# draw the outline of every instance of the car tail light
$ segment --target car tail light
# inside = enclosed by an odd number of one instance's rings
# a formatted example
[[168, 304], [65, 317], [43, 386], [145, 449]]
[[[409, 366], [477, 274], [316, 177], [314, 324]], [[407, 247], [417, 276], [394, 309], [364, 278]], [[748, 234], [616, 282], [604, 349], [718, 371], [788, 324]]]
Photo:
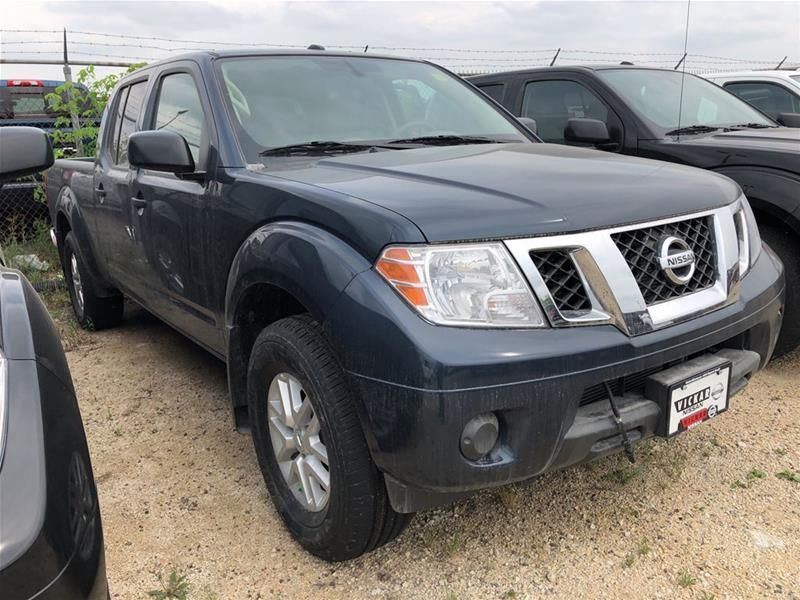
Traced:
[[44, 83], [42, 80], [28, 79], [16, 79], [12, 80], [8, 80], [7, 85], [9, 87], [44, 87]]

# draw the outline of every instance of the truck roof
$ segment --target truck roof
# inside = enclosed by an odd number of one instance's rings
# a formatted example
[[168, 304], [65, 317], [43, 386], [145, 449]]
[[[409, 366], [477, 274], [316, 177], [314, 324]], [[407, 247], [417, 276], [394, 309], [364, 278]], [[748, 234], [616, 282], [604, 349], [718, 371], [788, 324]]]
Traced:
[[244, 48], [235, 49], [199, 51], [184, 53], [149, 63], [131, 75], [138, 74], [147, 69], [184, 60], [204, 61], [222, 58], [241, 57], [274, 56], [311, 56], [315, 57], [326, 56], [335, 56], [352, 58], [371, 59], [376, 58], [402, 60], [412, 62], [430, 62], [407, 57], [374, 53], [355, 52], [334, 50], [284, 49], [271, 49], [257, 50]]
[[587, 65], [579, 64], [568, 65], [570, 64], [526, 68], [471, 76], [466, 77], [470, 80], [489, 79], [502, 75], [503, 76], [538, 72], [555, 71], [596, 72], [597, 71], [615, 69], [646, 70], [674, 72], [674, 70], [666, 68], [642, 66], [631, 64], [610, 63], [608, 64]]

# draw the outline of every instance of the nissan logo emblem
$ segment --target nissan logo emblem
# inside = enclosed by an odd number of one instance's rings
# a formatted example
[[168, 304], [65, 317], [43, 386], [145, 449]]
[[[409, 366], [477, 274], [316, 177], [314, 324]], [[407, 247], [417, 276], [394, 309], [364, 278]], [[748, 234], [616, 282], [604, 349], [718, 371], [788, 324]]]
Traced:
[[677, 285], [685, 285], [690, 281], [695, 271], [695, 255], [691, 248], [684, 240], [670, 235], [662, 240], [659, 245], [658, 260], [659, 264], [667, 279], [671, 282]]

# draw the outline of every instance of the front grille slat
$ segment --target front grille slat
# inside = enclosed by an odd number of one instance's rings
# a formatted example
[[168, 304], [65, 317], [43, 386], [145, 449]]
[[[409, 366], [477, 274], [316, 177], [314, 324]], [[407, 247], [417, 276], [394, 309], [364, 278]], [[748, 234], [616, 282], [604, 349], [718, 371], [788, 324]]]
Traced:
[[[716, 247], [712, 217], [700, 217], [683, 221], [615, 233], [612, 238], [625, 259], [635, 278], [645, 301], [648, 306], [712, 287], [717, 280], [716, 263]], [[659, 243], [667, 236], [674, 236], [687, 242], [695, 254], [695, 272], [691, 280], [685, 285], [675, 284], [666, 278], [658, 262]]]
[[544, 281], [559, 311], [563, 314], [585, 313], [592, 309], [591, 301], [569, 251], [564, 250], [531, 251], [530, 256]]

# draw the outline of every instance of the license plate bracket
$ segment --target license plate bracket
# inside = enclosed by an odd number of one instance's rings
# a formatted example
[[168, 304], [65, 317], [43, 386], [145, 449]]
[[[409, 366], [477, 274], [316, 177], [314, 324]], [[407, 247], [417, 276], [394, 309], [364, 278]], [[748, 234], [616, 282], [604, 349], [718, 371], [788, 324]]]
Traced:
[[656, 434], [665, 437], [672, 437], [728, 410], [732, 367], [731, 361], [708, 354], [650, 376], [646, 383], [646, 393], [648, 398], [657, 402], [662, 412], [660, 422]]

